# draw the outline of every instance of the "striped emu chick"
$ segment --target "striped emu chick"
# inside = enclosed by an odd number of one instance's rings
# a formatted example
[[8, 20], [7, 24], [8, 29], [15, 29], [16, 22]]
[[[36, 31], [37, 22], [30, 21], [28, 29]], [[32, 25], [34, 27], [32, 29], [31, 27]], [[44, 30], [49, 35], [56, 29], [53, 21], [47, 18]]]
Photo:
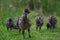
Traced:
[[19, 29], [19, 21], [20, 15], [16, 20], [16, 24]]
[[48, 28], [53, 29], [54, 29], [56, 24], [57, 24], [57, 20], [55, 16], [51, 16], [50, 15], [49, 20], [47, 24], [47, 29], [50, 29]]
[[29, 39], [31, 37], [30, 32], [31, 22], [29, 18], [28, 19], [27, 14], [29, 14], [30, 13], [28, 9], [25, 9], [23, 14], [19, 19], [18, 24], [20, 29], [21, 29], [23, 37], [25, 37], [24, 34], [26, 29], [27, 29], [29, 34]]
[[9, 30], [16, 29], [17, 29], [17, 26], [16, 26], [11, 18], [8, 18], [6, 22], [6, 24], [7, 30], [11, 29]]
[[21, 16], [17, 17], [16, 21], [16, 25], [18, 28], [20, 33], [21, 30], [20, 27], [21, 20], [21, 17], [19, 17]]
[[36, 32], [39, 28], [39, 32], [43, 24], [43, 18], [41, 16], [37, 16], [35, 21], [36, 23]]

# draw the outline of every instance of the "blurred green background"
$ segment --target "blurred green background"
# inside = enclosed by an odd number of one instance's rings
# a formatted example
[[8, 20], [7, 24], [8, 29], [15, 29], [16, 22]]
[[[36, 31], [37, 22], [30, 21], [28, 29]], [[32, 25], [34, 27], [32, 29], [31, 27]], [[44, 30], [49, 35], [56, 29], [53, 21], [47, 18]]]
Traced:
[[[27, 34], [28, 34], [26, 30], [26, 37], [25, 40], [60, 40], [60, 26], [59, 28], [60, 24], [60, 0], [0, 0], [0, 40], [24, 40], [21, 33], [18, 32], [18, 30], [14, 30], [14, 29], [11, 31], [12, 30], [8, 31], [7, 30], [5, 26], [5, 22], [8, 17], [11, 17], [14, 21], [15, 23], [16, 21], [16, 19], [17, 17], [22, 15], [24, 8], [28, 7], [30, 9], [31, 13], [28, 15], [32, 22], [31, 31], [32, 38], [30, 39], [28, 39], [28, 35]], [[46, 30], [46, 24], [48, 20], [48, 16], [50, 15], [54, 15], [57, 16], [58, 23], [57, 24], [57, 28], [53, 31], [55, 32], [51, 32], [48, 30]], [[35, 17], [38, 15], [40, 15], [44, 16], [44, 24], [40, 32], [36, 32], [35, 27]]]

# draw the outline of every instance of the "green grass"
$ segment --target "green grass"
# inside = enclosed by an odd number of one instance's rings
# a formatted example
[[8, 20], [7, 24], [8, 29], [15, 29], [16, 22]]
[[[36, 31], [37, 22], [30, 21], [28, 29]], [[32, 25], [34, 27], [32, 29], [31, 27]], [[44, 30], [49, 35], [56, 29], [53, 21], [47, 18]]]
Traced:
[[[60, 40], [60, 17], [57, 16], [58, 21], [57, 26], [56, 30], [55, 28], [53, 32], [49, 30], [46, 29], [46, 24], [48, 20], [48, 17], [45, 16], [44, 19], [44, 24], [41, 30], [37, 32], [36, 33], [36, 29], [34, 28], [36, 28], [35, 23], [35, 18], [37, 14], [36, 12], [32, 12], [29, 14], [29, 18], [30, 18], [32, 22], [31, 31], [31, 37], [32, 35], [31, 39], [28, 38], [28, 33], [26, 29], [25, 34], [25, 39], [23, 39], [23, 37], [20, 31], [20, 34], [19, 31], [14, 29], [9, 31], [8, 32], [4, 24], [4, 23], [6, 19], [7, 17], [8, 19], [8, 14], [7, 14], [3, 17], [0, 19], [0, 40], [56, 40]], [[14, 21], [15, 21], [19, 14], [15, 13], [17, 14], [12, 14], [12, 17]], [[7, 15], [7, 16], [6, 17], [6, 15]]]

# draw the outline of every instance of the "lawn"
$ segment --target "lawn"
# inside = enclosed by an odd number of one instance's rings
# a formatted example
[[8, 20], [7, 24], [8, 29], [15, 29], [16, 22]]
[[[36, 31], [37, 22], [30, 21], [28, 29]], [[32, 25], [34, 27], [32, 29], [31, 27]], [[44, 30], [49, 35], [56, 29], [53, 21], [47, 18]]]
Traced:
[[[36, 12], [31, 12], [29, 15], [29, 19], [30, 17], [32, 24], [31, 29], [30, 33], [31, 31], [31, 36], [33, 37], [29, 38], [28, 37], [28, 33], [26, 29], [25, 34], [25, 39], [23, 38], [22, 33], [15, 29], [7, 31], [5, 24], [4, 24], [6, 19], [8, 18], [8, 14], [4, 15], [0, 20], [0, 40], [60, 40], [60, 17], [58, 15], [57, 17], [58, 23], [57, 21], [56, 29], [54, 29], [54, 31], [47, 30], [46, 28], [46, 24], [48, 20], [48, 17], [46, 16], [44, 16], [44, 25], [43, 25], [41, 30], [40, 31], [36, 31], [35, 27], [36, 29], [35, 22], [35, 18], [37, 14]], [[19, 17], [17, 16], [21, 14], [19, 14], [15, 13], [17, 14], [12, 14], [12, 17], [15, 23], [17, 17]]]

